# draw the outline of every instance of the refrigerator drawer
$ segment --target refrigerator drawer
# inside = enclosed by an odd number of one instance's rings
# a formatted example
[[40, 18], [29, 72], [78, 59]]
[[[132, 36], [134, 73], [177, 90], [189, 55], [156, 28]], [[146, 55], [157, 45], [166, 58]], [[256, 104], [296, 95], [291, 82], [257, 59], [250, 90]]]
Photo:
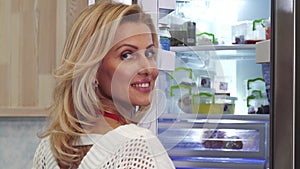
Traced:
[[200, 158], [198, 157], [207, 158], [239, 158], [250, 159], [265, 160], [268, 152], [267, 145], [268, 140], [267, 137], [268, 136], [267, 132], [269, 123], [268, 116], [262, 115], [255, 116], [249, 115], [242, 116], [232, 115], [224, 115], [220, 116], [214, 115], [197, 115], [199, 116], [185, 115], [181, 116], [168, 114], [170, 115], [162, 115], [158, 121], [158, 136], [159, 138], [171, 157], [187, 157]]
[[172, 157], [172, 159], [177, 169], [265, 169], [265, 160], [251, 159], [247, 159], [239, 158], [235, 159], [221, 158], [190, 158]]

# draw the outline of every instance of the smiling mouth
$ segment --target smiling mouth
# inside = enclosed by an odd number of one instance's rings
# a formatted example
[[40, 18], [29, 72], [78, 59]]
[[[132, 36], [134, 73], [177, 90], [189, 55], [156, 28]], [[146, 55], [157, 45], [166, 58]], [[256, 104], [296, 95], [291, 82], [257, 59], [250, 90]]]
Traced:
[[139, 88], [149, 88], [150, 86], [150, 82], [145, 82], [147, 83], [139, 83], [131, 84], [132, 87]]

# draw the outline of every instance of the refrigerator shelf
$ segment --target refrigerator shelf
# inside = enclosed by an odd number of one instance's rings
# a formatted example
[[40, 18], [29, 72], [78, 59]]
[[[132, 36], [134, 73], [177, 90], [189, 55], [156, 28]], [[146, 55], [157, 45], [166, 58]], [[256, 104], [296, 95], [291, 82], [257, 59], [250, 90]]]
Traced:
[[171, 51], [178, 52], [197, 51], [202, 51], [219, 50], [255, 50], [255, 44], [239, 44], [235, 45], [207, 45], [189, 46], [172, 46], [170, 49]]
[[175, 164], [177, 169], [226, 169], [230, 168], [231, 169], [265, 169], [265, 160], [258, 159], [236, 158], [207, 158], [189, 157], [187, 158], [183, 157], [179, 157], [173, 156], [175, 157], [171, 157]]
[[237, 120], [234, 122], [241, 122], [239, 123], [246, 121], [256, 122], [263, 123], [269, 122], [270, 116], [269, 114], [254, 114], [244, 115], [224, 114], [191, 114], [183, 113], [179, 114], [171, 113], [164, 113], [160, 115], [158, 120], [161, 121], [176, 121], [180, 120], [181, 121], [194, 119], [201, 120], [211, 120], [215, 119], [216, 120], [221, 120], [219, 119], [223, 120], [218, 122], [225, 122], [225, 120]]

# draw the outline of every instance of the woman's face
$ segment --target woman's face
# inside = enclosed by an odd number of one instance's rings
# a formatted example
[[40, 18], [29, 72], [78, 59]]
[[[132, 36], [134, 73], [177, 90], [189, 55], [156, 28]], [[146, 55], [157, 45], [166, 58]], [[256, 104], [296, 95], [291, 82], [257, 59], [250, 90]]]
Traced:
[[114, 43], [115, 44], [104, 58], [98, 69], [96, 77], [98, 81], [100, 90], [103, 95], [114, 100], [114, 102], [119, 101], [123, 103], [142, 106], [149, 105], [151, 92], [154, 87], [155, 81], [158, 75], [158, 70], [155, 64], [155, 60], [156, 50], [153, 43], [151, 32], [147, 25], [140, 23], [127, 22], [120, 25], [115, 36]]

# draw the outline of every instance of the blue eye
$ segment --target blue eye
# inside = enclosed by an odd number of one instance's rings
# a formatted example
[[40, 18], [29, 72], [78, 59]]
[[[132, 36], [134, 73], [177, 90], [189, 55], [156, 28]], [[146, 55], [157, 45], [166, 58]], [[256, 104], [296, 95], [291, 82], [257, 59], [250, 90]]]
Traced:
[[156, 55], [156, 51], [155, 53], [154, 49], [147, 49], [145, 52], [145, 56], [148, 58], [154, 57]]
[[122, 54], [121, 57], [122, 60], [126, 60], [132, 58], [134, 56], [130, 53], [124, 53], [126, 54]]

